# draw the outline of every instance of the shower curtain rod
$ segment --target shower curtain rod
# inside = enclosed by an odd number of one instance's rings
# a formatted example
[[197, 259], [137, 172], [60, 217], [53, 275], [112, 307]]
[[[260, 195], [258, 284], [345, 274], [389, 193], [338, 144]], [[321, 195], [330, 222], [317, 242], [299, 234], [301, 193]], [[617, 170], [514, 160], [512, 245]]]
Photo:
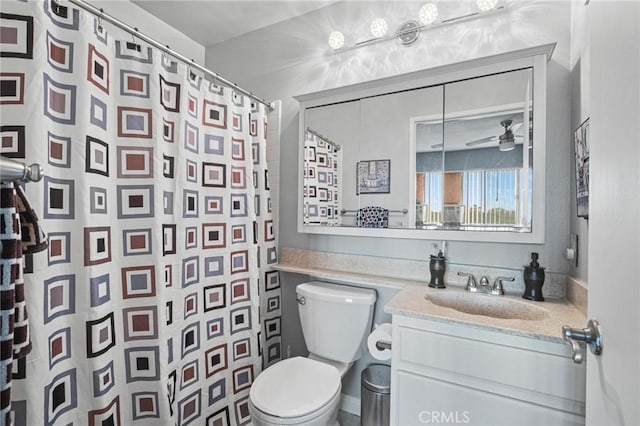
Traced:
[[308, 132], [323, 140], [327, 143], [334, 146], [337, 152], [341, 149], [341, 145], [335, 142], [334, 142], [325, 136], [315, 131], [309, 127], [307, 127], [306, 130]]
[[170, 48], [168, 45], [163, 45], [149, 36], [139, 32], [137, 28], [131, 26], [104, 12], [102, 8], [99, 9], [83, 0], [66, 0], [69, 2], [90, 13], [139, 38], [154, 47], [170, 55], [184, 63], [212, 77], [216, 80], [256, 101], [266, 105], [270, 110], [274, 110], [274, 104], [260, 97], [230, 81], [215, 72], [195, 63], [193, 59], [189, 59]]
[[17, 181], [15, 180], [26, 182], [35, 182], [41, 180], [44, 174], [43, 168], [37, 163], [29, 165], [9, 159], [5, 157], [0, 157], [0, 182]]

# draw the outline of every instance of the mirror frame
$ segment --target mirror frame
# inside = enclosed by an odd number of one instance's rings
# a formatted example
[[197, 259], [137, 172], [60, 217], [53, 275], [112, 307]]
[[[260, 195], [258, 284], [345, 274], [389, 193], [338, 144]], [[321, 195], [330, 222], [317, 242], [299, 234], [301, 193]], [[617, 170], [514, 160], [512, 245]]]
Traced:
[[[557, 43], [553, 43], [462, 62], [336, 88], [300, 95], [294, 97], [300, 104], [299, 116], [298, 201], [297, 230], [301, 233], [329, 235], [374, 237], [381, 238], [413, 239], [540, 244], [545, 242], [546, 219], [545, 215], [546, 183], [546, 148], [547, 64]], [[411, 228], [365, 228], [317, 225], [307, 225], [303, 223], [304, 149], [304, 140], [306, 109], [334, 103], [342, 102], [394, 92], [421, 88], [498, 73], [516, 70], [524, 68], [533, 68], [533, 168], [531, 232], [440, 230], [427, 230]]]

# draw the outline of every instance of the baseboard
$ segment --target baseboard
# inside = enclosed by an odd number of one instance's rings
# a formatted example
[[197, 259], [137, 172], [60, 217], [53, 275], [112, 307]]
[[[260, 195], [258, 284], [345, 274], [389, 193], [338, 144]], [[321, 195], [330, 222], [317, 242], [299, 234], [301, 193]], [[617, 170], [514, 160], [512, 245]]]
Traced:
[[345, 394], [341, 394], [340, 406], [340, 410], [342, 410], [355, 415], [360, 416], [360, 398], [359, 398]]

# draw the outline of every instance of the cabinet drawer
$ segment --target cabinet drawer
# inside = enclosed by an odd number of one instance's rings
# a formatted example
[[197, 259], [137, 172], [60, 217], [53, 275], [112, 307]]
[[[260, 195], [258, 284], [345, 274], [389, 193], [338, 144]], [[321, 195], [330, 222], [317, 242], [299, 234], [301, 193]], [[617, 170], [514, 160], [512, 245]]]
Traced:
[[[394, 330], [394, 345], [393, 360], [397, 370], [414, 371], [431, 377], [488, 391], [578, 414], [584, 415], [585, 387], [585, 368], [563, 355], [566, 349], [559, 343], [546, 343], [550, 350], [544, 352], [540, 351], [540, 345], [532, 344], [532, 348], [523, 347], [521, 337], [510, 342], [509, 336], [502, 333], [487, 334], [485, 330], [481, 333], [454, 335], [395, 325]], [[486, 337], [482, 339], [475, 336]]]

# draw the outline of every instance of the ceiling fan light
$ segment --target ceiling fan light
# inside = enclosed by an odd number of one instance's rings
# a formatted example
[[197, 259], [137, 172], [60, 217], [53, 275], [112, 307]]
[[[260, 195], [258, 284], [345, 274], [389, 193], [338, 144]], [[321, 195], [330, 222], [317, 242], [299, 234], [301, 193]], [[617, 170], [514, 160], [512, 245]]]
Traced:
[[499, 150], [504, 152], [514, 150], [515, 148], [515, 142], [512, 140], [506, 140], [504, 141], [500, 141], [499, 146]]

